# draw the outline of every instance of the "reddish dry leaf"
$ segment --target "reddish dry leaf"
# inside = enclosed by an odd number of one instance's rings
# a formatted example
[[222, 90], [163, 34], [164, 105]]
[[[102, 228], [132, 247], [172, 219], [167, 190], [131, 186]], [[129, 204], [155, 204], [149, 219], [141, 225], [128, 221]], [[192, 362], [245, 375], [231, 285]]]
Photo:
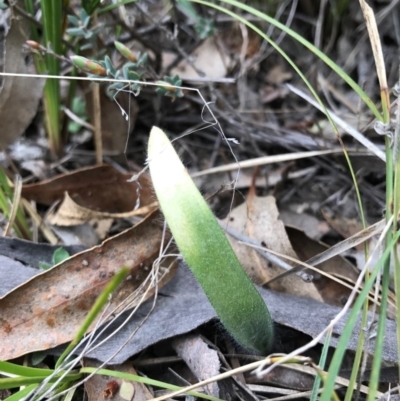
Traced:
[[126, 182], [131, 178], [132, 174], [124, 174], [118, 171], [109, 165], [102, 165], [77, 170], [71, 173], [63, 174], [42, 182], [23, 186], [22, 196], [29, 200], [33, 200], [41, 204], [50, 206], [55, 202], [63, 199], [65, 191], [79, 205], [92, 210], [111, 213], [122, 213], [132, 211], [135, 207], [139, 194], [140, 206], [148, 205], [154, 201], [154, 198], [149, 178], [145, 175], [141, 175], [137, 182]]
[[[125, 305], [132, 300], [132, 295], [148, 275], [155, 260], [158, 256], [162, 237], [162, 226], [159, 222], [159, 213], [154, 213], [137, 225], [105, 241], [101, 245], [75, 255], [55, 267], [36, 276], [0, 299], [0, 360], [8, 360], [30, 352], [47, 349], [72, 340], [95, 300], [114, 275], [123, 267], [130, 267], [131, 273], [114, 294], [111, 301], [111, 309], [121, 304]], [[163, 261], [162, 266], [171, 267], [169, 270], [161, 269], [164, 274], [159, 283], [159, 287], [165, 284], [172, 277], [175, 270], [175, 263], [170, 258]], [[153, 289], [149, 291], [148, 297], [154, 294]]]
[[113, 397], [118, 389], [119, 389], [119, 385], [117, 381], [113, 380], [110, 380], [106, 385], [103, 391], [102, 390], [102, 395], [104, 399], [109, 399]]

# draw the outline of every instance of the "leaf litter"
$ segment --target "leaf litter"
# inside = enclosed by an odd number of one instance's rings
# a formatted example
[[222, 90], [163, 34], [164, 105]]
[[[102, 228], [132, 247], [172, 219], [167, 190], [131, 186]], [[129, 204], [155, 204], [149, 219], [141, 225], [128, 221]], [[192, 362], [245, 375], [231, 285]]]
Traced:
[[[282, 131], [282, 135], [275, 136], [275, 129], [279, 129], [279, 124], [274, 125], [273, 130], [272, 140], [268, 135], [263, 132], [261, 133], [256, 129], [250, 134], [256, 136], [258, 141], [263, 145], [263, 142], [263, 141], [269, 143], [277, 144], [285, 146], [289, 143], [289, 147], [291, 147], [290, 151], [293, 151], [293, 146], [297, 147], [298, 146], [308, 146], [312, 147], [318, 144], [325, 147], [325, 146], [329, 147], [331, 145], [328, 139], [328, 144], [321, 140], [319, 143], [319, 139], [315, 139], [315, 135], [313, 139], [312, 139], [306, 134], [293, 130], [290, 133], [288, 130]], [[310, 245], [310, 249], [306, 249], [304, 253], [308, 253], [310, 250], [311, 255], [306, 256], [301, 254], [300, 250], [295, 248], [297, 244], [293, 244], [292, 240], [292, 246], [296, 252], [297, 256], [301, 259], [305, 258], [312, 257], [312, 250], [316, 248], [314, 245]], [[322, 314], [327, 310], [321, 307], [320, 308], [321, 303], [311, 303], [307, 305], [311, 311], [321, 311]], [[181, 289], [187, 284], [183, 280], [181, 283], [181, 287], [174, 292], [170, 293], [170, 297], [176, 297], [176, 294], [180, 294]], [[319, 318], [313, 315], [312, 316], [308, 316], [307, 321], [308, 325], [314, 324], [313, 318], [315, 318], [317, 322], [318, 319]], [[156, 332], [160, 327], [159, 323], [158, 325], [154, 323], [150, 328]], [[175, 321], [172, 314], [169, 321], [169, 323], [173, 322], [175, 326], [175, 324], [179, 324], [181, 320]], [[301, 233], [295, 233], [294, 236], [298, 241], [302, 241]], [[28, 269], [20, 265], [15, 265], [15, 269]], [[288, 316], [286, 321], [296, 320], [292, 316]], [[163, 293], [168, 295], [168, 285], [162, 290], [166, 292]], [[264, 115], [264, 111], [262, 110], [257, 114], [262, 116]], [[289, 302], [285, 304], [287, 304], [288, 308], [292, 308], [292, 304]], [[187, 308], [189, 314], [194, 312], [191, 308]], [[139, 330], [137, 337], [142, 342]], [[177, 280], [177, 276], [175, 279], [171, 281], [169, 285], [173, 284], [174, 280]], [[392, 328], [389, 324], [389, 335], [391, 332]], [[105, 210], [105, 213], [112, 213], [111, 211]], [[253, 262], [256, 258], [260, 258], [257, 255], [254, 259], [254, 254], [253, 257]], [[276, 310], [274, 308], [274, 319], [276, 315]], [[280, 302], [285, 303], [286, 301], [282, 299]], [[160, 341], [153, 338], [154, 342]], [[276, 115], [272, 116], [278, 120]], [[260, 264], [257, 260], [257, 267]], [[296, 48], [292, 50], [296, 53]], [[163, 335], [167, 335], [166, 330]], [[79, 201], [75, 204], [80, 205]], [[254, 126], [252, 126], [251, 129], [253, 131]], [[264, 292], [265, 290], [261, 289], [260, 291]], [[262, 146], [262, 148], [264, 151], [265, 147]], [[58, 198], [58, 199], [62, 199], [62, 196]], [[185, 319], [189, 319], [190, 315]], [[279, 321], [278, 317], [275, 321]], [[281, 319], [281, 321], [285, 321], [285, 319]], [[89, 207], [88, 208], [89, 210], [93, 210]], [[339, 335], [338, 332], [334, 334]], [[287, 91], [286, 94], [283, 96], [287, 96]], [[290, 234], [287, 235], [291, 238]], [[92, 209], [96, 211], [96, 208]], [[189, 290], [191, 288], [189, 284]], [[270, 299], [268, 302], [272, 302]], [[303, 120], [299, 123], [304, 122]], [[325, 297], [320, 294], [323, 298]], [[296, 313], [296, 311], [298, 310], [294, 309]], [[146, 321], [146, 326], [148, 323]], [[165, 338], [170, 338], [169, 336]], [[164, 322], [167, 324], [167, 321]], [[332, 342], [335, 344], [335, 341]], [[76, 213], [77, 215], [80, 213]], [[196, 294], [196, 292], [193, 293]], [[146, 308], [146, 306], [143, 307]], [[249, 76], [250, 78], [250, 73]], [[236, 126], [235, 129], [236, 131]], [[182, 319], [183, 321], [183, 316]]]
[[132, 174], [122, 173], [111, 166], [104, 164], [105, 165], [86, 167], [42, 181], [38, 183], [25, 185], [22, 190], [22, 196], [29, 200], [33, 200], [40, 204], [51, 206], [56, 202], [63, 200], [66, 191], [72, 200], [80, 206], [101, 213], [128, 213], [132, 211], [137, 204], [144, 205], [150, 205], [154, 200], [149, 178], [142, 174], [136, 182], [127, 182]]
[[[178, 285], [174, 287], [171, 281], [172, 291], [168, 285], [161, 291], [162, 305], [158, 305], [144, 326], [139, 329], [135, 336], [134, 341], [129, 341], [127, 345], [110, 363], [120, 363], [149, 346], [167, 338], [172, 338], [176, 335], [187, 333], [205, 323], [215, 319], [215, 314], [202, 293], [189, 273], [181, 267], [178, 274], [184, 277]], [[273, 244], [272, 248], [277, 247], [286, 254], [290, 253], [296, 257], [282, 223], [277, 219], [278, 213], [275, 205], [275, 201], [272, 197], [262, 198], [251, 195], [246, 203], [233, 210], [230, 216], [233, 220], [229, 221], [229, 225], [236, 224], [238, 229], [244, 230], [256, 238], [260, 243]], [[326, 316], [334, 316], [332, 309], [329, 314], [321, 313], [321, 305], [330, 308], [325, 304], [309, 305], [312, 300], [296, 297], [307, 304], [302, 306], [307, 310], [315, 310], [314, 314], [307, 313], [302, 322], [294, 318], [293, 313], [299, 313], [298, 307], [294, 307], [295, 301], [291, 304], [289, 300], [278, 300], [275, 298], [284, 295], [260, 289], [265, 299], [266, 293], [273, 297], [266, 301], [272, 311], [275, 322], [301, 331], [310, 335], [317, 334], [318, 329], [327, 324]], [[139, 309], [138, 320], [134, 317], [123, 329], [112, 337], [109, 341], [92, 352], [90, 356], [104, 362], [113, 355], [114, 351], [128, 340], [131, 331], [140, 324], [140, 320], [150, 308], [147, 302], [143, 307]], [[71, 192], [77, 191], [84, 199], [87, 189], [80, 184], [74, 187], [77, 175], [73, 173], [62, 176], [43, 184], [53, 186], [49, 198], [40, 201], [49, 203], [62, 194], [62, 188], [64, 184], [60, 184], [60, 180], [66, 180], [71, 186]], [[254, 261], [251, 257], [245, 256], [242, 260], [253, 276], [254, 280], [263, 283], [266, 278], [261, 259]], [[65, 337], [49, 344], [48, 339], [45, 345], [36, 345], [29, 349], [20, 350], [19, 355], [37, 349], [46, 349], [69, 340]], [[79, 265], [79, 262], [90, 261], [81, 253], [76, 258], [72, 257], [67, 262], [58, 266], [69, 266], [73, 268]], [[94, 171], [104, 171], [108, 174], [114, 175], [116, 171], [108, 166], [101, 166], [100, 168], [84, 169], [83, 174], [90, 174]], [[31, 286], [32, 290], [36, 288], [31, 281], [8, 294], [4, 299], [12, 295], [17, 296]], [[32, 197], [43, 193], [39, 185], [28, 187]], [[123, 321], [121, 316], [106, 332], [104, 336], [108, 335]], [[3, 322], [3, 328], [14, 330], [6, 318]], [[310, 283], [305, 283], [297, 277], [299, 283], [306, 288], [305, 292], [309, 295], [307, 287]], [[277, 303], [288, 306], [282, 311], [277, 307]], [[355, 334], [353, 346], [348, 349], [355, 349], [357, 338]], [[237, 251], [244, 248], [243, 245], [234, 245]], [[65, 322], [60, 321], [57, 325], [59, 331]], [[393, 347], [389, 335], [387, 348]], [[22, 261], [27, 262], [30, 258], [18, 256]], [[265, 232], [265, 227], [271, 227], [270, 235]], [[26, 270], [30, 268], [18, 265], [18, 269]], [[49, 247], [45, 247], [47, 252], [46, 258], [49, 259]], [[98, 247], [85, 252], [95, 253]], [[111, 245], [114, 237], [104, 243]], [[96, 183], [87, 179], [86, 184], [90, 182], [95, 187]], [[70, 327], [74, 322], [66, 322]], [[182, 292], [184, 287], [189, 293]], [[174, 328], [169, 324], [174, 321]], [[336, 329], [340, 332], [341, 329], [339, 325]], [[28, 275], [34, 274], [29, 270]], [[26, 332], [21, 334], [23, 339]], [[283, 250], [282, 243], [286, 244]], [[71, 338], [73, 333], [69, 330]], [[259, 238], [257, 233], [262, 233]], [[271, 268], [267, 265], [267, 271]], [[38, 249], [43, 246], [37, 245]], [[27, 321], [31, 324], [29, 317]], [[12, 255], [12, 251], [7, 254]], [[43, 273], [40, 277], [42, 281]]]
[[[142, 383], [134, 381], [128, 381], [116, 378], [99, 375], [93, 375], [84, 383], [88, 398], [89, 401], [96, 401], [110, 399], [114, 401], [130, 401], [134, 399], [137, 401], [144, 401], [153, 398], [153, 396], [146, 386]], [[120, 372], [137, 375], [136, 371], [128, 361], [119, 365], [113, 366], [113, 370]], [[83, 366], [88, 367], [100, 367], [100, 362], [88, 358], [84, 358], [83, 362]]]
[[[175, 277], [159, 291], [159, 300], [145, 324], [138, 329], [134, 337], [130, 339], [131, 333], [138, 328], [143, 318], [152, 308], [152, 300], [145, 302], [139, 309], [136, 315], [127, 322], [124, 327], [90, 353], [88, 357], [113, 365], [122, 363], [150, 346], [167, 339], [190, 332], [204, 324], [216, 319], [215, 313], [203, 292], [188, 269], [183, 265], [178, 267]], [[312, 337], [317, 336], [342, 309], [309, 298], [276, 292], [262, 288], [258, 288], [269, 308], [276, 325], [291, 328]], [[396, 335], [396, 326], [394, 322], [389, 320], [387, 324], [387, 332], [384, 340], [383, 359], [388, 362], [397, 362]], [[0, 269], [0, 281], [7, 281], [13, 275], [13, 281], [22, 283], [27, 273], [32, 274], [31, 268], [18, 264], [12, 271]], [[105, 331], [97, 341], [106, 338], [125, 322], [126, 314], [117, 318]], [[345, 324], [348, 314], [335, 326], [331, 343], [332, 348], [336, 346]], [[357, 348], [360, 329], [360, 321], [349, 342], [348, 349], [353, 351]], [[372, 353], [374, 348], [374, 340], [370, 341], [368, 352]], [[58, 354], [62, 352], [61, 347], [47, 352]], [[122, 345], [125, 345], [118, 354], [109, 360]], [[45, 327], [46, 333], [49, 328]]]
[[109, 165], [104, 165], [83, 168], [33, 184], [25, 185], [22, 190], [23, 196], [29, 200], [33, 200], [40, 204], [51, 206], [58, 203], [57, 207], [51, 209], [46, 218], [46, 222], [52, 225], [55, 232], [67, 244], [81, 244], [87, 246], [93, 246], [105, 238], [115, 219], [131, 218], [145, 215], [157, 208], [157, 204], [154, 200], [149, 178], [143, 174], [134, 182], [128, 182], [131, 174], [122, 173]]
[[[147, 283], [143, 289], [141, 284], [146, 281], [159, 254], [160, 246], [163, 239], [163, 230], [157, 214], [152, 214], [139, 224], [107, 240], [101, 245], [75, 255], [21, 285], [0, 299], [0, 307], [2, 311], [0, 330], [0, 358], [5, 360], [15, 358], [30, 352], [47, 349], [72, 340], [95, 300], [116, 272], [125, 267], [130, 268], [130, 274], [110, 301], [110, 308], [116, 313], [129, 304], [132, 308], [149, 286], [149, 290], [145, 298], [151, 297], [155, 290], [154, 283]], [[161, 262], [163, 267], [158, 278], [158, 286], [162, 287], [173, 276], [175, 269], [174, 258], [167, 258]]]

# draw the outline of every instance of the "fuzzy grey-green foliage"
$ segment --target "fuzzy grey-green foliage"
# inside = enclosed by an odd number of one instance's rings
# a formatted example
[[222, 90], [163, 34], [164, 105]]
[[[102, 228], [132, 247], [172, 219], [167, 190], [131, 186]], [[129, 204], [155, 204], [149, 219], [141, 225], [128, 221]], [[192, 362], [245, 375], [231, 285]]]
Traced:
[[224, 326], [237, 342], [246, 348], [258, 353], [266, 353], [273, 338], [273, 323], [266, 305], [250, 279], [246, 274], [212, 212], [184, 167], [168, 138], [159, 128], [153, 127], [150, 136], [148, 151], [150, 172], [155, 191], [162, 210], [179, 249], [214, 308]]

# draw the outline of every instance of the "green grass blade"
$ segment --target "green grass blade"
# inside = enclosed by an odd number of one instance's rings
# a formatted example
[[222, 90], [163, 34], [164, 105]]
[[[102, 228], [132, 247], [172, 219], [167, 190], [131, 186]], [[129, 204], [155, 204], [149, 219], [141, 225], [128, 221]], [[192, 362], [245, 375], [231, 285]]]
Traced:
[[[44, 97], [46, 125], [50, 142], [50, 147], [55, 154], [60, 154], [61, 150], [60, 121], [60, 115], [61, 103], [59, 81], [58, 79], [47, 79], [44, 91]], [[50, 47], [56, 54], [62, 54], [62, 23], [63, 19], [62, 10], [63, 2], [60, 0], [56, 1], [50, 0], [41, 0], [42, 19], [44, 34], [44, 40], [46, 48]], [[48, 75], [60, 75], [60, 60], [49, 54], [45, 54], [45, 63]]]
[[[6, 218], [10, 218], [12, 209], [11, 203], [14, 196], [14, 191], [9, 183], [8, 178], [4, 170], [0, 166], [0, 209]], [[15, 221], [14, 222], [13, 227], [16, 233], [19, 238], [23, 238], [29, 240], [31, 239], [31, 233], [23, 210], [20, 205], [17, 208]]]
[[[44, 378], [43, 376], [38, 376], [36, 377], [14, 377], [0, 378], [0, 389], [8, 389], [15, 388], [32, 384], [38, 384], [42, 382]], [[75, 381], [81, 378], [81, 373], [71, 373], [62, 378], [60, 382], [63, 383]], [[53, 377], [50, 381], [50, 383], [60, 379], [58, 375]]]
[[[99, 369], [88, 367], [79, 369], [81, 373], [95, 373], [101, 375], [109, 376], [118, 378], [126, 380], [129, 380], [165, 389], [174, 391], [178, 391], [182, 389], [181, 387], [159, 381], [144, 377], [127, 373], [110, 370], [104, 369]], [[186, 394], [201, 398], [206, 400], [215, 401], [223, 401], [218, 398], [204, 394], [193, 391], [188, 391]]]
[[[315, 46], [290, 28], [264, 13], [250, 6], [235, 0], [219, 0], [219, 2], [228, 4], [232, 6], [236, 7], [249, 13], [275, 26], [301, 44], [313, 53], [325, 63], [347, 83], [360, 97], [372, 112], [378, 120], [382, 121], [383, 117], [367, 94], [363, 90], [348, 74], [333, 61]], [[221, 8], [210, 2], [202, 0], [190, 0], [194, 2], [206, 5], [213, 8], [220, 9], [224, 12]]]
[[[394, 133], [394, 147], [393, 152], [395, 156], [394, 164], [395, 166], [394, 189], [394, 199], [393, 204], [394, 216], [398, 216], [400, 212], [400, 76], [399, 78], [398, 87], [399, 93], [397, 99], [397, 115]], [[394, 252], [393, 258], [394, 262], [394, 284], [396, 304], [397, 337], [397, 343], [398, 355], [400, 355], [400, 262], [398, 252]], [[397, 229], [397, 220], [393, 228], [395, 232]], [[399, 374], [400, 372], [400, 362], [399, 364]]]
[[24, 366], [5, 361], [0, 361], [0, 373], [6, 373], [19, 376], [32, 377], [40, 377], [38, 376], [46, 377], [50, 374], [53, 373], [53, 369], [45, 369], [29, 367]]
[[371, 274], [369, 279], [365, 283], [363, 288], [353, 306], [351, 311], [331, 362], [326, 382], [321, 396], [320, 401], [329, 401], [334, 388], [335, 379], [338, 375], [342, 360], [347, 348], [346, 348], [352, 334], [359, 313], [367, 296], [373, 285], [380, 270], [389, 257], [392, 250], [400, 236], [398, 232], [392, 241], [391, 240], [390, 246], [386, 248]]
[[4, 401], [18, 401], [30, 394], [37, 386], [36, 384], [32, 384], [28, 386], [4, 399]]
[[92, 307], [87, 316], [85, 320], [82, 324], [77, 333], [74, 340], [70, 343], [66, 349], [59, 358], [56, 364], [56, 368], [58, 368], [68, 355], [71, 351], [79, 342], [100, 313], [102, 309], [106, 304], [110, 295], [127, 276], [129, 273], [129, 269], [123, 267], [119, 272], [115, 274], [111, 281], [108, 284], [99, 296]]
[[379, 314], [379, 319], [377, 333], [375, 341], [375, 348], [370, 378], [369, 383], [369, 391], [367, 401], [372, 401], [376, 399], [376, 393], [378, 388], [379, 382], [380, 373], [382, 364], [382, 357], [384, 338], [385, 334], [387, 310], [388, 302], [389, 286], [390, 274], [390, 267], [389, 263], [385, 263], [384, 268], [382, 282], [382, 287], [381, 304]]
[[[365, 342], [365, 331], [361, 330], [359, 337], [357, 348], [350, 377], [344, 401], [351, 401], [353, 397], [354, 391], [356, 387], [356, 383], [358, 376], [359, 371], [361, 364], [363, 354], [363, 350]], [[361, 323], [362, 327], [365, 327], [367, 323], [368, 311], [367, 307], [368, 305], [368, 298], [366, 298], [364, 305], [362, 319]]]
[[[330, 330], [327, 334], [324, 343], [321, 355], [320, 357], [319, 366], [322, 370], [324, 370], [328, 353], [329, 349], [332, 332], [332, 330]], [[310, 401], [317, 401], [318, 396], [318, 392], [321, 384], [321, 379], [320, 375], [316, 375], [310, 399]]]

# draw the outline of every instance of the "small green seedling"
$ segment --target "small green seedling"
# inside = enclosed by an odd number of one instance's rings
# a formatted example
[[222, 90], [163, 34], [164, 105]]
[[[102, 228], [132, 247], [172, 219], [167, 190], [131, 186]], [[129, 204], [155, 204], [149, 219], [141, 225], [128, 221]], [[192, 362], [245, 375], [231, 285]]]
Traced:
[[39, 262], [39, 268], [44, 269], [42, 270], [47, 270], [56, 265], [62, 262], [70, 257], [70, 255], [67, 250], [63, 249], [65, 248], [60, 247], [55, 250], [52, 257], [52, 263], [51, 265], [45, 262]]
[[162, 210], [179, 249], [185, 260], [197, 279], [224, 326], [238, 343], [248, 349], [258, 353], [267, 353], [273, 337], [273, 323], [265, 303], [250, 279], [246, 274], [212, 212], [192, 180], [168, 138], [161, 129], [153, 126], [150, 136], [148, 148], [148, 161], [153, 185]]

